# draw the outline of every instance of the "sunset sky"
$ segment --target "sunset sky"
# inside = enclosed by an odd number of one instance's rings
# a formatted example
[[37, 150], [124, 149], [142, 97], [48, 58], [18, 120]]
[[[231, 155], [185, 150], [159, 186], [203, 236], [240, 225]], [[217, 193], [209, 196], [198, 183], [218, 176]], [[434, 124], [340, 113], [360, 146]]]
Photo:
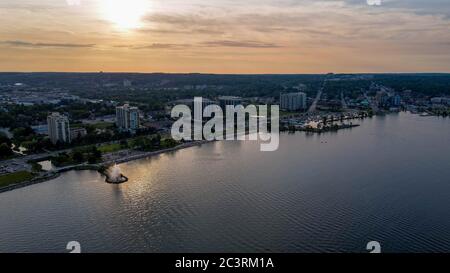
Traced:
[[255, 73], [396, 72], [450, 72], [450, 0], [385, 0], [378, 6], [368, 4], [366, 0], [124, 0], [81, 0], [79, 5], [68, 4], [74, 0], [0, 0], [0, 71], [159, 72]]

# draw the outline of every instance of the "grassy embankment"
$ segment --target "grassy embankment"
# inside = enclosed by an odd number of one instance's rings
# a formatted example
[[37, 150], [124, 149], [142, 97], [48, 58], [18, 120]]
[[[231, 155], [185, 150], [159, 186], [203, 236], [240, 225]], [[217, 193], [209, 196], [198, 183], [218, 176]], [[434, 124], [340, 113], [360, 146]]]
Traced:
[[18, 172], [12, 173], [0, 176], [0, 188], [19, 183], [31, 180], [35, 176], [31, 173], [26, 171], [20, 171]]

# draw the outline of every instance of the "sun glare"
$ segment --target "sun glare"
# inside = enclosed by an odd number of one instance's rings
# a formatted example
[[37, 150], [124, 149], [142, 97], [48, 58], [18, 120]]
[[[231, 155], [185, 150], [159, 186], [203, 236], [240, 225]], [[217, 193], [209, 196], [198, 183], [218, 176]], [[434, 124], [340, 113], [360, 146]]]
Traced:
[[149, 7], [149, 4], [147, 0], [101, 0], [101, 6], [102, 12], [107, 20], [115, 24], [118, 28], [126, 30], [140, 27], [142, 16], [145, 14]]

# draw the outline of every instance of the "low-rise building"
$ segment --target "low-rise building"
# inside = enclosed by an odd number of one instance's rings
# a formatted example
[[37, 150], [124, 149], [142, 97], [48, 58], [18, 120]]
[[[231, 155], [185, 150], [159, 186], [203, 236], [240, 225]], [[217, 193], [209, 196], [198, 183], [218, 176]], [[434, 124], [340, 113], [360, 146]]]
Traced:
[[87, 135], [87, 130], [84, 128], [74, 128], [70, 129], [70, 134], [71, 140], [81, 139]]
[[431, 100], [430, 100], [432, 104], [439, 104], [446, 105], [450, 105], [450, 98], [442, 97], [433, 97], [435, 98], [431, 98]]

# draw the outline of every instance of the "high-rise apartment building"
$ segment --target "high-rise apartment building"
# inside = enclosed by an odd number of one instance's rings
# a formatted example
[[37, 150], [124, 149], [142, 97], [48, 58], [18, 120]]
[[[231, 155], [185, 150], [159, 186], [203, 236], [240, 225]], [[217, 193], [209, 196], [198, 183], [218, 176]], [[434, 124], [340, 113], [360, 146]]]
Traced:
[[306, 94], [302, 92], [299, 92], [295, 93], [284, 93], [286, 94], [281, 93], [280, 96], [280, 109], [288, 111], [295, 111], [302, 110], [306, 109], [307, 105], [306, 104]]
[[118, 128], [122, 131], [126, 131], [134, 133], [140, 126], [139, 113], [139, 109], [136, 107], [132, 107], [127, 104], [124, 104], [126, 105], [116, 107], [116, 123]]
[[48, 132], [51, 142], [54, 144], [59, 143], [57, 142], [64, 143], [70, 143], [71, 141], [70, 128], [69, 121], [67, 117], [56, 112], [48, 116], [47, 118]]

